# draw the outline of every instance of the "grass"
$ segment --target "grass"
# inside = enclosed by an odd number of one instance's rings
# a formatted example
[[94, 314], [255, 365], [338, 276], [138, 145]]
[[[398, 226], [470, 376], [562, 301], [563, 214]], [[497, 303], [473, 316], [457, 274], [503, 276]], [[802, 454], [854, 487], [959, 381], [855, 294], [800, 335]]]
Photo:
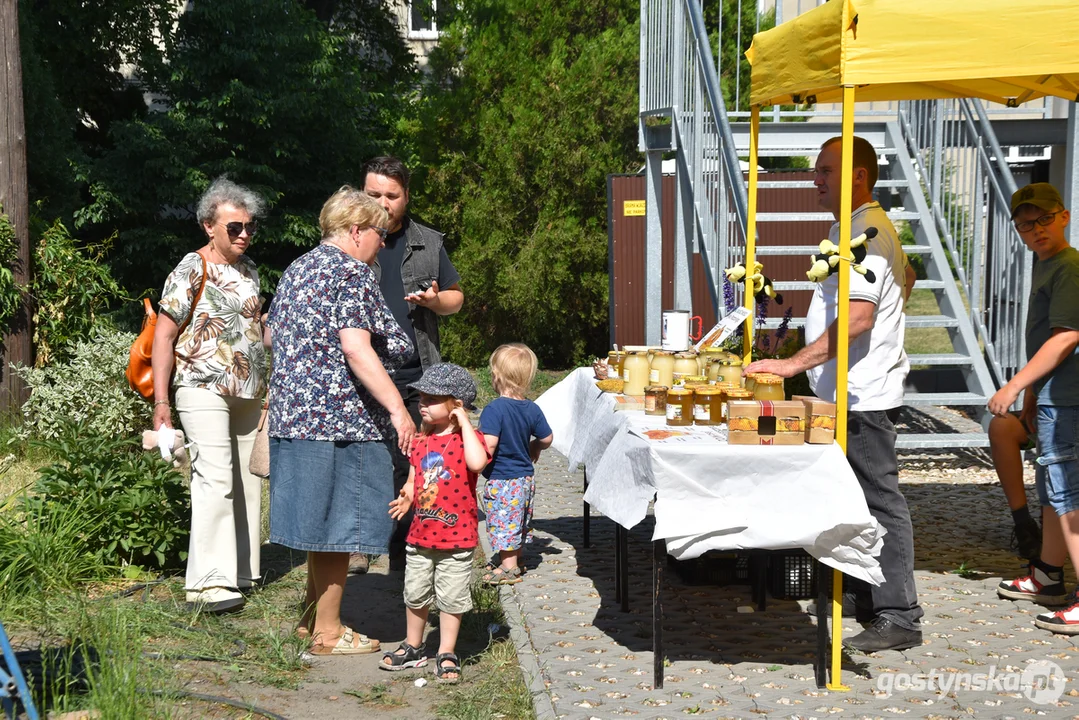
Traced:
[[[955, 351], [947, 328], [911, 328], [906, 331], [904, 345], [908, 354], [927, 354], [950, 353]], [[939, 315], [941, 312], [933, 290], [913, 290], [904, 311], [908, 316], [929, 315]]]
[[[482, 367], [469, 370], [477, 386], [477, 394], [476, 405], [481, 408], [498, 396], [493, 387], [489, 367]], [[549, 388], [565, 378], [573, 369], [565, 370], [538, 370], [532, 385], [526, 397], [534, 400]]]

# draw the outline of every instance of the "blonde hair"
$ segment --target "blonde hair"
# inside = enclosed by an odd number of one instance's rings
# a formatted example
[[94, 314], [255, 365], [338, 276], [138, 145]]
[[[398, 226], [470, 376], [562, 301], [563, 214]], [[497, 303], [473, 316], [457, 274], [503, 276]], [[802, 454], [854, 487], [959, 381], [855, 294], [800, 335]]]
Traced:
[[[429, 436], [434, 432], [434, 428], [425, 420], [422, 420], [418, 432], [418, 436]], [[442, 402], [451, 404], [450, 412], [458, 407], [463, 407], [463, 402], [455, 397], [449, 396], [445, 396]]]
[[348, 231], [353, 225], [381, 227], [386, 227], [389, 219], [386, 210], [364, 192], [345, 184], [327, 200], [320, 213], [319, 223], [323, 239], [329, 238]]
[[492, 354], [489, 361], [489, 366], [495, 391], [501, 394], [509, 393], [523, 396], [533, 382], [537, 368], [538, 362], [535, 353], [526, 345], [522, 343], [510, 343], [499, 346]]

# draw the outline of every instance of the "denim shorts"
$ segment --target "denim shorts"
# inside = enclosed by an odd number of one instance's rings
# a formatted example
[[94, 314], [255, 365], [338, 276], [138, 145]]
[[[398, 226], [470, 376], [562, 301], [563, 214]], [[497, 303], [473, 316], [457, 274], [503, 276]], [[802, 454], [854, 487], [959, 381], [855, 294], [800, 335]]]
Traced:
[[393, 467], [389, 451], [383, 441], [325, 441], [270, 438], [270, 541], [293, 549], [320, 552], [358, 552], [386, 555], [393, 524], [389, 514], [389, 504], [393, 498]]
[[1079, 406], [1037, 406], [1038, 456], [1036, 463], [1036, 485], [1041, 506], [1051, 506], [1059, 516], [1079, 509], [1079, 460], [1076, 455], [1079, 450]]

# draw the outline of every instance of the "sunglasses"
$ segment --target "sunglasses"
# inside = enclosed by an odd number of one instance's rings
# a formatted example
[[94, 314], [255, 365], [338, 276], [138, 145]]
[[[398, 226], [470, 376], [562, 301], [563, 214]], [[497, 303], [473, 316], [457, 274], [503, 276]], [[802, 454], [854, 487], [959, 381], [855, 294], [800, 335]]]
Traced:
[[255, 235], [258, 230], [258, 222], [254, 220], [247, 223], [235, 222], [230, 222], [224, 225], [229, 236], [234, 238], [240, 236], [242, 232], [246, 230], [248, 236], [251, 237]]
[[1046, 214], [1039, 217], [1034, 220], [1015, 223], [1015, 228], [1022, 233], [1028, 232], [1034, 229], [1035, 223], [1040, 226], [1046, 227], [1050, 225], [1061, 211]]

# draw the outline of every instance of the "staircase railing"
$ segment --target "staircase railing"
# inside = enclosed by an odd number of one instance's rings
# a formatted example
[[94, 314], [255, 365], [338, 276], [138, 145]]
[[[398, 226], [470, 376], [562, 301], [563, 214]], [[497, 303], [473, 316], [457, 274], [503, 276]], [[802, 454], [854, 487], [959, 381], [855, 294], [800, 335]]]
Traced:
[[738, 248], [744, 247], [748, 200], [743, 176], [721, 93], [710, 42], [699, 0], [643, 0], [641, 12], [640, 111], [642, 123], [659, 122], [656, 118], [670, 117], [673, 148], [677, 149], [678, 169], [689, 181], [683, 185], [689, 193], [695, 217], [695, 246], [704, 256], [714, 299], [722, 282], [722, 271]]
[[974, 99], [903, 102], [899, 109], [900, 124], [920, 178], [941, 238], [944, 242], [986, 358], [999, 386], [1011, 378], [1025, 362], [1024, 315], [1030, 284], [1032, 260], [1010, 219], [1010, 197], [1017, 187], [981, 102]]

